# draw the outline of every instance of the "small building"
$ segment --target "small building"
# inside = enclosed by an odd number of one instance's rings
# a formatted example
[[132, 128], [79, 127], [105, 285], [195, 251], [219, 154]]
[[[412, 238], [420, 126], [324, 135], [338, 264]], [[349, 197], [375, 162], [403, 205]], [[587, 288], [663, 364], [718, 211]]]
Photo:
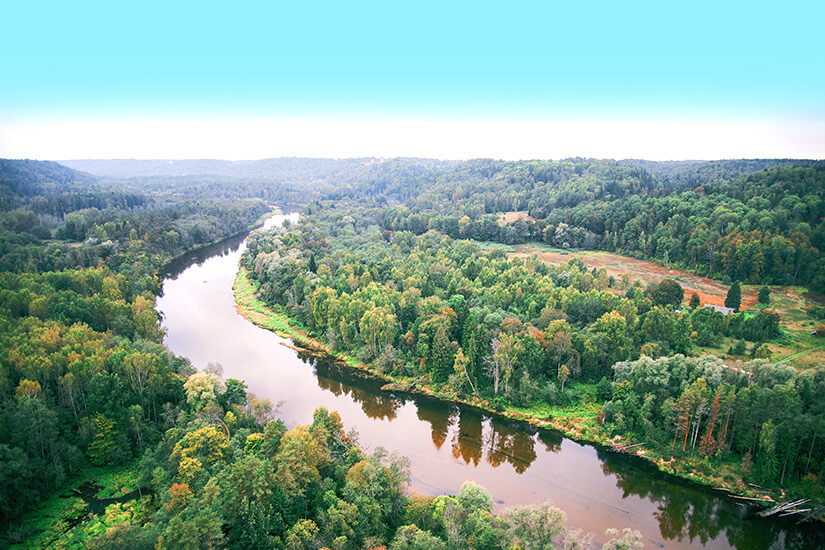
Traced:
[[722, 313], [725, 316], [735, 313], [735, 312], [734, 308], [730, 308], [728, 307], [709, 304], [706, 304], [705, 307], [711, 308]]

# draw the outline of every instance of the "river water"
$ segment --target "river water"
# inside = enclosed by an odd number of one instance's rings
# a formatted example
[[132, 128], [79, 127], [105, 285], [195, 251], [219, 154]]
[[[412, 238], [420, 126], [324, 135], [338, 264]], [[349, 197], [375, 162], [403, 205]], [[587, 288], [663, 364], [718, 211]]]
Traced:
[[[498, 507], [550, 501], [568, 513], [568, 526], [594, 533], [596, 542], [603, 542], [605, 529], [631, 527], [643, 532], [645, 548], [825, 548], [823, 529], [776, 519], [755, 519], [745, 505], [664, 475], [635, 457], [619, 455], [578, 443], [560, 435], [490, 416], [473, 409], [450, 405], [427, 397], [401, 395], [380, 391], [380, 384], [359, 377], [330, 364], [303, 355], [284, 345], [287, 341], [250, 323], [236, 312], [232, 287], [244, 245], [241, 236], [201, 250], [168, 265], [158, 309], [163, 315], [167, 346], [175, 353], [188, 357], [196, 368], [203, 369], [210, 363], [222, 364], [224, 377], [244, 380], [252, 393], [280, 404], [278, 415], [290, 426], [311, 422], [313, 410], [320, 405], [340, 412], [346, 429], [356, 428], [361, 446], [369, 450], [381, 446], [409, 457], [411, 464], [411, 490], [426, 496], [457, 492], [464, 480], [474, 480], [490, 491]], [[298, 214], [271, 217], [266, 225], [280, 224], [286, 216], [294, 222]]]

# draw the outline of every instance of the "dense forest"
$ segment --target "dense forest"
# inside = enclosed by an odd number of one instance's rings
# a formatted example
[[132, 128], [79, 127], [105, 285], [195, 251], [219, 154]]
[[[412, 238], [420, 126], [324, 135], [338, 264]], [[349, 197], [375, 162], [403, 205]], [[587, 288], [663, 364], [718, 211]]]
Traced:
[[[80, 474], [113, 465], [126, 465], [137, 493], [129, 509], [135, 513], [81, 540], [38, 538], [45, 546], [102, 548], [383, 548], [545, 548], [552, 542], [572, 549], [590, 546], [590, 535], [567, 529], [565, 512], [549, 505], [516, 507], [494, 515], [492, 497], [475, 483], [466, 483], [456, 496], [408, 497], [409, 468], [405, 459], [379, 448], [368, 454], [360, 449], [355, 432], [345, 433], [338, 413], [317, 409], [311, 424], [288, 428], [273, 415], [273, 404], [248, 393], [242, 380], [221, 380], [219, 370], [195, 373], [186, 358], [174, 356], [162, 345], [163, 335], [154, 302], [160, 288], [157, 271], [178, 253], [246, 230], [271, 210], [258, 194], [287, 203], [296, 195], [288, 186], [226, 184], [211, 178], [104, 180], [51, 163], [2, 160], [3, 208], [0, 221], [0, 524], [5, 544], [21, 543], [39, 533], [24, 518], [44, 498], [70, 485]], [[608, 532], [607, 548], [640, 547], [640, 534], [628, 530]], [[64, 512], [51, 530], [59, 533], [85, 516], [85, 502]]]
[[[469, 482], [456, 495], [427, 498], [407, 495], [407, 460], [379, 448], [367, 454], [336, 413], [318, 408], [311, 424], [289, 428], [275, 418], [274, 405], [247, 392], [243, 380], [221, 380], [219, 367], [195, 373], [187, 360], [166, 350], [154, 301], [161, 289], [157, 273], [173, 256], [249, 229], [276, 205], [303, 209], [299, 223], [252, 234], [242, 264], [264, 301], [323, 342], [409, 388], [429, 389], [497, 411], [518, 410], [547, 416], [559, 408], [598, 403], [600, 412], [580, 432], [590, 439], [643, 441], [655, 458], [684, 474], [687, 470], [822, 501], [825, 470], [825, 414], [821, 402], [825, 376], [821, 367], [802, 371], [770, 361], [770, 343], [791, 339], [765, 285], [756, 306], [742, 307], [739, 282], [825, 289], [825, 166], [821, 163], [774, 160], [667, 163], [574, 159], [558, 162], [279, 159], [246, 163], [208, 161], [150, 162], [137, 170], [131, 161], [77, 161], [95, 176], [54, 163], [0, 160], [0, 525], [7, 543], [21, 542], [34, 535], [24, 515], [87, 471], [127, 464], [139, 495], [129, 517], [77, 544], [94, 548], [199, 548], [203, 547], [352, 548], [588, 548], [587, 535], [565, 527], [565, 513], [550, 505], [519, 507], [495, 513], [489, 493]], [[730, 284], [729, 313], [707, 308], [672, 278], [646, 285], [587, 266], [576, 256], [554, 265], [533, 256], [512, 258], [498, 245], [533, 241], [559, 248], [615, 251], [719, 277]], [[610, 531], [606, 548], [639, 548], [639, 533]], [[736, 364], [705, 354], [728, 343]], [[808, 310], [813, 319], [823, 317], [821, 307]]]
[[[575, 159], [558, 163], [471, 161], [443, 169], [423, 171], [401, 161], [385, 164], [362, 186], [335, 192], [330, 198], [346, 196], [403, 203], [403, 207], [386, 209], [381, 228], [391, 230], [409, 230], [418, 235], [432, 228], [455, 238], [496, 241], [509, 244], [537, 241], [560, 247], [606, 250], [684, 267], [701, 274], [752, 283], [805, 285], [822, 292], [825, 288], [825, 265], [821, 251], [825, 248], [825, 163], [789, 164], [769, 169], [756, 169], [778, 163], [771, 161], [726, 161], [697, 168], [668, 171], [660, 177], [632, 163]], [[508, 223], [501, 223], [501, 213], [524, 211], [526, 215]], [[737, 174], [733, 179], [725, 179], [726, 174]]]
[[[297, 226], [253, 234], [242, 263], [258, 286], [258, 296], [333, 348], [412, 388], [418, 386], [500, 409], [539, 411], [586, 402], [602, 404], [601, 413], [583, 431], [638, 440], [674, 471], [700, 473], [792, 492], [822, 501], [825, 470], [824, 412], [821, 400], [825, 371], [820, 367], [801, 372], [786, 364], [769, 362], [771, 342], [791, 339], [770, 303], [770, 288], [763, 287], [758, 306], [742, 310], [739, 282], [806, 285], [820, 290], [825, 282], [822, 251], [825, 234], [825, 164], [778, 161], [739, 161], [671, 166], [664, 175], [647, 171], [644, 163], [576, 160], [557, 163], [474, 161], [428, 171], [402, 160], [381, 164], [369, 181], [310, 202]], [[732, 314], [704, 306], [671, 278], [647, 286], [615, 278], [574, 258], [558, 265], [542, 263], [537, 256], [517, 258], [479, 241], [522, 242], [534, 238], [562, 248], [603, 248], [683, 266], [732, 281], [726, 302]], [[733, 343], [728, 353], [741, 358], [736, 365], [704, 353], [723, 340]], [[526, 210], [528, 215], [509, 223], [498, 214]]]

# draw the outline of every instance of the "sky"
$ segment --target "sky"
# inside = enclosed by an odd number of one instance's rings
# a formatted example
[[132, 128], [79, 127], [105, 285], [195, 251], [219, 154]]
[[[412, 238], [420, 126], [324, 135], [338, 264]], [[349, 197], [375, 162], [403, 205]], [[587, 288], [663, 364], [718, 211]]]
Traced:
[[48, 159], [95, 158], [203, 158], [248, 159], [287, 156], [421, 156], [441, 158], [561, 158], [576, 156], [663, 160], [762, 157], [825, 158], [825, 42], [820, 38], [825, 2], [557, 2], [281, 2], [45, 2], [32, 0], [5, 4], [0, 38], [0, 157]]

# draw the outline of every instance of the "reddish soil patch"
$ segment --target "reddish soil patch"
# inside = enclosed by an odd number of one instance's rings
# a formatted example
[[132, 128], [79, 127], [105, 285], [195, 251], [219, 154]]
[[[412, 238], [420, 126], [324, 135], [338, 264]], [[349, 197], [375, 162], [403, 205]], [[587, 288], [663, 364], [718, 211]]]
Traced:
[[499, 225], [503, 226], [507, 224], [512, 223], [518, 220], [524, 220], [535, 221], [535, 219], [528, 215], [528, 211], [513, 211], [501, 213], [499, 216], [498, 223]]
[[[678, 281], [684, 289], [686, 301], [695, 292], [699, 297], [702, 304], [723, 305], [728, 288], [713, 279], [696, 275], [682, 270], [670, 269], [657, 263], [600, 251], [582, 251], [566, 253], [559, 251], [543, 250], [531, 245], [516, 246], [515, 251], [509, 255], [523, 257], [537, 254], [544, 263], [559, 264], [578, 257], [589, 267], [604, 268], [608, 274], [613, 276], [620, 282], [622, 275], [627, 274], [632, 282], [640, 279], [645, 285], [668, 278], [672, 278]], [[757, 302], [757, 290], [742, 288], [742, 306], [753, 307]]]

